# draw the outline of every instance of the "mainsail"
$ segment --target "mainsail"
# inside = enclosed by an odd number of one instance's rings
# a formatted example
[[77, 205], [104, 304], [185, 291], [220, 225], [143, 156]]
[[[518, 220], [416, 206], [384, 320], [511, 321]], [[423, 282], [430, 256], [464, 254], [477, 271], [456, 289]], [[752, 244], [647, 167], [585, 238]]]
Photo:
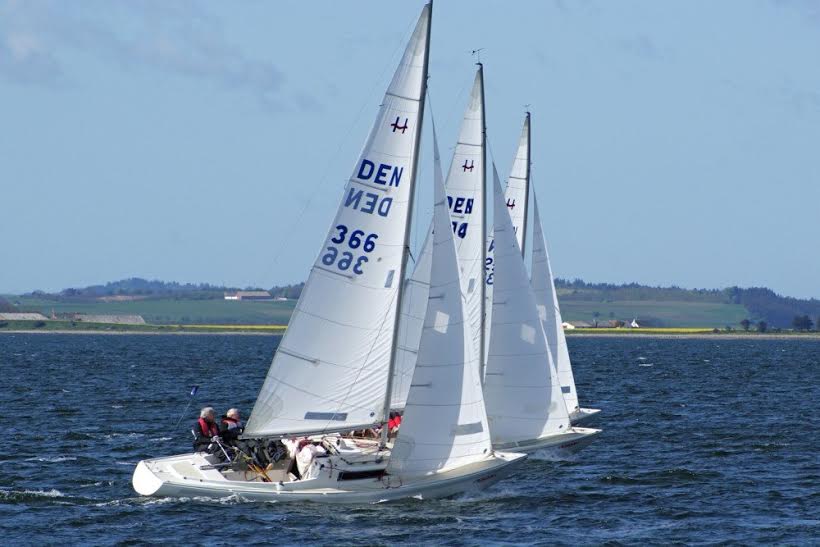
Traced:
[[[466, 316], [466, 310], [452, 227], [441, 171], [437, 167], [435, 174], [433, 247], [428, 301], [418, 354], [407, 399], [401, 428], [396, 439], [387, 468], [389, 473], [405, 477], [423, 475], [463, 465], [486, 458], [492, 454], [486, 414], [478, 372], [472, 327]], [[439, 162], [436, 142], [436, 162]]]
[[564, 431], [571, 425], [536, 306], [535, 299], [503, 196], [497, 173], [494, 167], [494, 237], [495, 253], [492, 325], [484, 384], [487, 413], [490, 420], [493, 444], [502, 444], [535, 439]]
[[[484, 238], [485, 224], [484, 203], [484, 129], [483, 68], [479, 65], [459, 133], [446, 183], [448, 207], [458, 255], [460, 273], [465, 289], [465, 308], [474, 333], [475, 354], [480, 355], [482, 315], [481, 297], [482, 263], [481, 243]], [[407, 281], [402, 304], [401, 323], [398, 336], [399, 351], [394, 378], [393, 398], [392, 402], [393, 408], [403, 408], [416, 360], [428, 297], [430, 274], [430, 258], [432, 251], [432, 237], [429, 230], [412, 275]]]
[[[529, 190], [530, 164], [530, 113], [527, 112], [505, 192], [505, 202], [522, 256], [524, 255], [526, 237]], [[485, 270], [485, 338], [489, 340], [491, 328], [495, 260], [494, 251], [495, 247], [492, 236], [488, 236], [486, 245]]]
[[505, 192], [505, 200], [516, 235], [517, 241], [523, 255], [526, 245], [527, 217], [529, 206], [528, 200], [529, 196], [530, 144], [530, 113], [527, 112]]
[[556, 367], [563, 398], [570, 413], [574, 412], [580, 408], [566, 340], [562, 325], [562, 319], [554, 283], [552, 271], [536, 198], [533, 192], [533, 231], [531, 281], [539, 314], [553, 361]]
[[384, 404], [387, 392], [399, 287], [404, 277], [404, 255], [423, 114], [423, 98], [426, 84], [431, 6], [426, 5], [382, 102], [377, 118], [345, 189], [336, 216], [308, 278], [287, 330], [278, 348], [245, 430], [247, 436], [276, 436], [349, 430], [369, 426], [384, 420]]

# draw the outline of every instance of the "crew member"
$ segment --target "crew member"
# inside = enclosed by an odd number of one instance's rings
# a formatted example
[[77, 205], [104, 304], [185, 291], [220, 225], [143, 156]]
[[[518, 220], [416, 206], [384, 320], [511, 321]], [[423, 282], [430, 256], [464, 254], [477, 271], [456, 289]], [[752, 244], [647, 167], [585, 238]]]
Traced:
[[221, 419], [219, 426], [219, 434], [224, 443], [233, 445], [244, 430], [244, 424], [242, 423], [239, 410], [235, 408], [231, 408]]
[[201, 410], [199, 418], [192, 428], [192, 432], [194, 436], [193, 448], [195, 452], [213, 452], [211, 445], [215, 443], [219, 438], [219, 430], [215, 420], [215, 410], [211, 407], [206, 407]]

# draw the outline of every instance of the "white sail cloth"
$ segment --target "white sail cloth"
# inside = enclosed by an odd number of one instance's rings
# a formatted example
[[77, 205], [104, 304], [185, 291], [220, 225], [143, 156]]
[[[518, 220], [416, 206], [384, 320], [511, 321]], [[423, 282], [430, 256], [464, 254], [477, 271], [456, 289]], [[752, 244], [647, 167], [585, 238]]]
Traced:
[[535, 299], [507, 209], [497, 173], [493, 167], [494, 191], [494, 237], [495, 253], [492, 325], [484, 383], [486, 406], [490, 423], [493, 445], [530, 440], [565, 431], [571, 425], [536, 306]]
[[[483, 194], [482, 190], [484, 153], [483, 137], [484, 113], [482, 70], [478, 69], [463, 119], [446, 182], [447, 200], [458, 257], [460, 274], [465, 288], [465, 306], [474, 334], [475, 353], [479, 356], [481, 316], [482, 312], [481, 299], [482, 263], [481, 252], [484, 212]], [[430, 258], [432, 250], [432, 237], [429, 231], [411, 276], [406, 283], [406, 290], [403, 296], [401, 322], [399, 330], [399, 353], [395, 370], [392, 403], [392, 408], [403, 408], [416, 360], [428, 297], [430, 274]]]
[[[530, 133], [530, 113], [528, 112], [525, 118], [506, 188], [504, 196], [505, 204], [509, 214], [519, 247], [523, 257], [526, 232], [526, 220], [528, 208], [529, 191]], [[486, 309], [485, 326], [485, 337], [489, 340], [491, 328], [494, 272], [495, 262], [493, 237], [489, 234], [487, 242], [487, 247], [485, 271], [485, 305]]]
[[426, 57], [429, 37], [430, 5], [423, 9], [416, 27], [382, 102], [377, 118], [345, 189], [334, 221], [309, 276], [285, 334], [276, 353], [245, 430], [247, 436], [285, 435], [348, 430], [367, 426], [382, 421], [398, 288], [403, 278], [402, 257], [417, 154], [417, 133], [421, 130], [422, 114], [420, 106], [426, 80]]
[[[428, 302], [418, 352], [418, 357], [407, 399], [401, 428], [396, 439], [387, 468], [389, 473], [405, 477], [424, 475], [464, 465], [488, 457], [492, 452], [486, 414], [478, 370], [471, 324], [467, 319], [450, 215], [440, 168], [436, 168], [435, 175], [433, 244]], [[439, 164], [437, 144], [434, 137], [435, 163]]]
[[531, 281], [539, 314], [553, 361], [557, 370], [557, 374], [563, 397], [567, 408], [570, 413], [579, 410], [579, 402], [565, 335], [562, 326], [562, 320], [548, 252], [542, 226], [537, 200], [533, 192], [533, 231]]

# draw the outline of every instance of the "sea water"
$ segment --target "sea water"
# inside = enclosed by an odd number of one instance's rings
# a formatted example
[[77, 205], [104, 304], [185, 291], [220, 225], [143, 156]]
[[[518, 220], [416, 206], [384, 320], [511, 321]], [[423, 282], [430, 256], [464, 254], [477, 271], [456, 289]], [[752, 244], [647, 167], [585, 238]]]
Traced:
[[[723, 339], [569, 338], [569, 345], [582, 405], [604, 409], [596, 424], [604, 430], [594, 443], [569, 461], [529, 460], [515, 476], [483, 492], [454, 498], [341, 508], [314, 504], [247, 503], [233, 498], [192, 500], [143, 498], [131, 490], [131, 475], [138, 460], [190, 451], [191, 427], [200, 406], [239, 407], [247, 417], [279, 339], [267, 336], [22, 335], [2, 334], [0, 344], [0, 544], [151, 542], [155, 543], [447, 543], [451, 544], [530, 543], [557, 544], [716, 542], [809, 544], [820, 539], [820, 340]], [[201, 386], [187, 410], [192, 384]]]

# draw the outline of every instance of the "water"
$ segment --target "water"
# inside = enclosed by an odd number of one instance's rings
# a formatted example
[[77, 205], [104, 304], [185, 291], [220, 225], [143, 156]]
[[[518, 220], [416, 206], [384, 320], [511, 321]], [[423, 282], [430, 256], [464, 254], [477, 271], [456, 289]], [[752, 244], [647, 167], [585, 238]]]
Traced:
[[447, 500], [351, 507], [244, 503], [232, 499], [191, 501], [146, 499], [134, 494], [129, 480], [139, 459], [189, 451], [188, 429], [196, 415], [193, 406], [174, 430], [192, 384], [202, 384], [194, 406], [212, 404], [223, 412], [228, 406], [251, 407], [278, 340], [254, 336], [151, 336], [1, 335], [0, 340], [0, 415], [5, 426], [0, 448], [0, 542], [8, 544], [148, 542], [185, 543], [451, 543], [464, 544], [522, 542], [585, 544], [589, 543], [752, 542], [803, 544], [820, 542], [820, 417], [820, 340], [741, 340], [569, 338], [581, 401], [603, 409], [601, 437], [572, 461], [528, 461], [518, 474], [483, 493]]

